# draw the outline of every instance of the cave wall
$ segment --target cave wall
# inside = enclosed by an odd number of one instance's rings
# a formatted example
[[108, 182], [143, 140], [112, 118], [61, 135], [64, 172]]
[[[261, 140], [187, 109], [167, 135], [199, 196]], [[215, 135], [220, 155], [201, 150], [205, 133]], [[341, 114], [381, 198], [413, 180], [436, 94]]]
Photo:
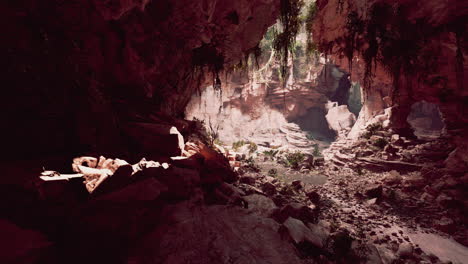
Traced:
[[325, 52], [342, 67], [348, 67], [352, 73], [352, 79], [364, 85], [364, 103], [360, 118], [367, 120], [380, 113], [385, 107], [393, 106], [392, 127], [402, 132], [409, 127], [406, 119], [412, 103], [422, 100], [438, 104], [441, 110], [448, 129], [454, 132], [460, 129], [466, 130], [467, 122], [467, 99], [468, 91], [465, 86], [467, 82], [466, 70], [467, 52], [466, 8], [462, 8], [462, 1], [418, 1], [414, 0], [396, 1], [377, 0], [365, 1], [319, 0], [317, 4], [318, 10], [312, 33], [321, 51]]
[[89, 0], [83, 1], [37, 0], [7, 1], [0, 3], [0, 20], [6, 26], [0, 46], [2, 57], [2, 104], [0, 121], [5, 125], [2, 135], [5, 157], [15, 158], [19, 156], [54, 155], [61, 153], [93, 152], [118, 155], [125, 152], [125, 138], [120, 128], [128, 121], [143, 120], [150, 115], [182, 118], [186, 104], [202, 83], [213, 79], [212, 73], [237, 62], [256, 46], [269, 26], [274, 23], [279, 11], [279, 0], [205, 0], [201, 1], [179, 0]]

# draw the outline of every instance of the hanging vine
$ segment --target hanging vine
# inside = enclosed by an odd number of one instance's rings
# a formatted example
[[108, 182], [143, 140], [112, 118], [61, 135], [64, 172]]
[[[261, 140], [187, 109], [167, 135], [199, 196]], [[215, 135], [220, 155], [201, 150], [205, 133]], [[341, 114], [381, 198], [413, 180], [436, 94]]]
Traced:
[[280, 63], [280, 70], [282, 81], [284, 87], [288, 78], [288, 59], [294, 45], [297, 34], [301, 25], [301, 21], [299, 17], [301, 9], [304, 4], [303, 0], [281, 0], [280, 5], [281, 8], [280, 13], [279, 21], [281, 26], [281, 32], [276, 32], [274, 39], [273, 47], [279, 59]]
[[317, 7], [315, 2], [311, 2], [307, 9], [307, 12], [304, 23], [305, 23], [305, 27], [307, 34], [307, 38], [306, 42], [307, 44], [306, 51], [307, 57], [308, 59], [310, 55], [312, 57], [316, 60], [316, 62], [319, 55], [318, 49], [318, 45], [312, 40], [312, 35], [311, 33], [315, 18], [317, 14]]

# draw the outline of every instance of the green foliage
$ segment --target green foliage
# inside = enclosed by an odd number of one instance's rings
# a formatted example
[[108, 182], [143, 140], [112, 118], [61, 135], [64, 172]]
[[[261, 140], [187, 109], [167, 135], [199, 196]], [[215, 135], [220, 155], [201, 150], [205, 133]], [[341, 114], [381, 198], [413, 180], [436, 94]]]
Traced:
[[273, 150], [268, 150], [263, 152], [263, 153], [265, 156], [273, 158], [278, 154], [279, 150], [275, 150], [271, 149]]
[[267, 52], [271, 52], [273, 49], [273, 43], [276, 35], [276, 31], [275, 24], [268, 29], [260, 43], [260, 48], [261, 48], [263, 53]]
[[373, 141], [373, 145], [381, 149], [383, 149], [388, 143], [388, 141], [386, 139], [382, 138], [378, 138], [374, 143]]
[[241, 140], [239, 141], [233, 142], [232, 147], [232, 148], [234, 151], [238, 151], [239, 149], [240, 148], [245, 145], [248, 144], [249, 153], [254, 153], [257, 149], [258, 147], [254, 142]]
[[322, 156], [322, 155], [319, 148], [318, 144], [315, 144], [314, 147], [313, 156], [317, 157]]
[[241, 140], [239, 141], [233, 142], [232, 144], [232, 148], [235, 152], [236, 151], [241, 147], [246, 144], [247, 144], [247, 142], [243, 140]]
[[248, 145], [249, 153], [251, 154], [255, 152], [257, 150], [258, 146], [253, 142], [248, 142], [249, 146]]
[[254, 158], [253, 157], [249, 157], [251, 158], [246, 159], [246, 167], [250, 170], [256, 172], [260, 172], [260, 168], [256, 163]]
[[222, 146], [226, 144], [223, 142], [218, 138], [217, 138], [214, 140], [214, 144]]
[[393, 80], [392, 99], [398, 98], [400, 87], [404, 85], [410, 92], [414, 85], [410, 79], [403, 80], [402, 76], [409, 76], [419, 82], [427, 80], [429, 76], [434, 76], [438, 74], [439, 64], [436, 59], [440, 51], [427, 44], [432, 37], [438, 35], [442, 31], [457, 31], [444, 24], [436, 26], [424, 19], [413, 21], [407, 18], [404, 4], [381, 2], [377, 2], [370, 6], [368, 13], [361, 16], [355, 11], [351, 11], [347, 16], [347, 22], [346, 27], [347, 33], [344, 39], [344, 43], [338, 41], [333, 45], [338, 45], [349, 60], [350, 69], [352, 65], [353, 52], [360, 52], [365, 65], [364, 81], [363, 86], [367, 90], [371, 86], [377, 64], [382, 65]]
[[297, 151], [292, 153], [287, 153], [285, 156], [285, 160], [284, 158], [283, 163], [286, 167], [297, 168], [298, 168], [299, 164], [304, 160], [305, 156], [306, 155], [300, 152], [301, 151]]
[[307, 34], [307, 44], [306, 53], [307, 55], [317, 57], [319, 53], [317, 44], [312, 40], [312, 36], [311, 34], [314, 21], [317, 14], [317, 7], [315, 2], [311, 2], [307, 8], [307, 13], [304, 21]]
[[209, 134], [205, 125], [205, 124], [204, 120], [196, 119], [198, 118], [193, 118], [193, 128], [191, 129], [194, 135], [195, 135], [203, 142], [208, 145], [209, 145]]
[[276, 177], [278, 176], [277, 173], [278, 173], [277, 169], [272, 168], [272, 170], [271, 168], [268, 172], [268, 176], [272, 177]]
[[282, 30], [281, 32], [276, 32], [273, 44], [273, 47], [280, 60], [280, 71], [283, 82], [284, 86], [287, 79], [287, 66], [289, 54], [292, 49], [295, 42], [296, 36], [301, 25], [300, 14], [301, 9], [304, 4], [303, 0], [281, 0], [280, 5], [281, 9], [280, 14], [280, 22]]
[[305, 24], [307, 32], [311, 32], [314, 20], [317, 14], [317, 7], [315, 2], [311, 2], [307, 8], [307, 13], [304, 23], [305, 21]]

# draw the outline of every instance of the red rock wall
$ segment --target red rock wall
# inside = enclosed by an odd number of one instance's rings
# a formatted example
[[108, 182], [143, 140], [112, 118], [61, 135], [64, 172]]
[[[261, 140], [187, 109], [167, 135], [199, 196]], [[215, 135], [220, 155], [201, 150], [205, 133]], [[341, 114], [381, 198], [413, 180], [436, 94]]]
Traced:
[[268, 26], [274, 23], [279, 10], [279, 0], [205, 0], [201, 1], [179, 0], [85, 0], [85, 1], [38, 0], [9, 1], [0, 3], [0, 19], [4, 28], [0, 49], [2, 56], [2, 96], [1, 121], [5, 124], [2, 139], [6, 139], [4, 151], [8, 156], [86, 151], [90, 150], [111, 153], [120, 153], [125, 140], [119, 129], [124, 122], [159, 111], [171, 116], [181, 117], [188, 101], [203, 80], [204, 74], [194, 74], [194, 68], [212, 70], [236, 63], [260, 41]]
[[[365, 107], [370, 113], [368, 119], [390, 104], [396, 106], [392, 120], [393, 128], [402, 131], [408, 128], [406, 120], [412, 103], [423, 100], [438, 104], [442, 112], [449, 131], [454, 133], [461, 129], [465, 131], [468, 123], [466, 102], [468, 98], [467, 81], [467, 47], [466, 4], [461, 1], [419, 1], [415, 0], [393, 1], [380, 0], [366, 1], [332, 0], [321, 0], [316, 2], [319, 9], [313, 29], [313, 36], [322, 51], [327, 53], [342, 66], [348, 66], [351, 57], [353, 79], [366, 84], [366, 58], [372, 58], [372, 64], [367, 64], [371, 72], [372, 81], [365, 90]], [[353, 21], [351, 15], [353, 11], [357, 19]], [[349, 30], [353, 27], [357, 30]]]

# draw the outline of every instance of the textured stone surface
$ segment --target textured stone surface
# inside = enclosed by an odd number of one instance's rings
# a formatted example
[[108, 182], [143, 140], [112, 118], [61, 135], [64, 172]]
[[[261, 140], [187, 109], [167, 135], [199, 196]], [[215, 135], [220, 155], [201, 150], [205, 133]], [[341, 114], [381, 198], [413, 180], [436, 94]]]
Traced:
[[220, 206], [200, 207], [191, 207], [184, 204], [179, 204], [171, 208], [164, 214], [167, 224], [161, 226], [143, 238], [130, 254], [129, 263], [196, 263], [298, 263], [302, 261], [296, 256], [292, 245], [280, 239], [280, 235], [275, 231], [280, 227], [271, 219], [261, 218], [252, 214], [248, 215], [245, 210], [238, 208], [228, 208]]
[[[390, 41], [389, 48], [397, 53], [393, 63], [397, 61], [399, 55], [403, 63], [428, 63], [428, 65], [411, 65], [412, 72], [403, 67], [397, 68], [400, 72], [400, 82], [393, 82], [390, 72], [383, 70], [391, 65], [382, 63], [382, 57], [378, 57], [372, 65], [373, 79], [369, 88], [365, 89], [365, 102], [359, 118], [368, 120], [390, 105], [395, 105], [391, 121], [394, 128], [403, 130], [409, 127], [406, 121], [412, 103], [423, 100], [439, 105], [441, 111], [449, 133], [455, 134], [458, 129], [466, 129], [466, 115], [460, 113], [466, 111], [466, 105], [462, 103], [467, 95], [466, 89], [461, 88], [465, 85], [467, 80], [466, 69], [467, 53], [466, 46], [459, 45], [467, 41], [466, 25], [463, 21], [463, 11], [457, 8], [456, 1], [427, 1], [423, 3], [419, 1], [398, 1], [390, 3], [400, 9], [391, 9], [401, 11], [401, 16], [387, 16], [382, 13], [377, 16], [378, 21], [377, 25], [387, 25], [389, 32], [404, 36], [408, 31], [407, 38], [400, 37], [413, 46], [423, 40], [425, 44], [416, 50], [410, 50], [410, 46], [404, 45], [399, 48], [396, 43], [401, 43], [400, 39], [382, 40], [381, 47], [386, 45], [385, 41]], [[384, 10], [389, 2], [384, 0], [362, 1], [347, 1], [329, 0], [331, 1], [317, 1], [318, 11], [313, 28], [313, 35], [322, 50], [330, 55], [342, 67], [350, 66], [348, 61], [346, 52], [354, 49], [352, 63], [352, 79], [365, 83], [365, 61], [362, 54], [370, 54], [373, 50], [368, 50], [370, 43], [366, 40], [368, 29], [364, 27], [364, 33], [354, 37], [355, 46], [352, 46], [346, 26], [352, 12], [365, 23], [370, 19], [372, 7], [376, 6]], [[419, 62], [409, 61], [412, 56], [418, 57]], [[431, 64], [425, 59], [426, 54], [430, 54]], [[399, 89], [391, 88], [398, 83]]]
[[147, 119], [152, 113], [159, 117], [158, 111], [174, 116], [182, 116], [186, 105], [201, 83], [212, 80], [211, 72], [238, 62], [250, 50], [257, 45], [269, 25], [274, 23], [279, 10], [279, 0], [240, 1], [214, 0], [202, 1], [170, 0], [156, 1], [151, 0], [67, 1], [28, 1], [9, 1], [1, 3], [0, 14], [2, 23], [10, 25], [4, 33], [7, 37], [0, 45], [3, 70], [2, 85], [11, 92], [3, 95], [1, 122], [9, 124], [10, 129], [2, 131], [9, 140], [4, 148], [11, 153], [24, 153], [27, 148], [29, 155], [45, 154], [61, 152], [93, 151], [102, 154], [121, 154], [125, 152], [125, 140], [119, 131], [122, 123]]

